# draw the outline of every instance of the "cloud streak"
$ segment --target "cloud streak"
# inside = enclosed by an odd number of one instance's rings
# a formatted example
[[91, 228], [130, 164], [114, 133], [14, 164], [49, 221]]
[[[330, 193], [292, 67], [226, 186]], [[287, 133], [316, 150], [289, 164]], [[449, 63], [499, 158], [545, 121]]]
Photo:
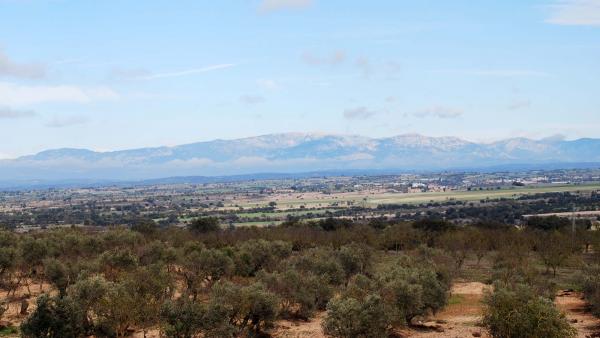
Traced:
[[362, 119], [361, 120], [367, 119], [376, 115], [376, 112], [368, 109], [367, 107], [361, 106], [362, 107], [358, 107], [350, 109], [346, 109], [343, 113], [343, 116], [345, 119], [352, 120]]
[[49, 121], [44, 125], [51, 128], [60, 128], [84, 124], [90, 120], [86, 116], [80, 115], [72, 115], [70, 116], [55, 116]]
[[317, 56], [312, 54], [308, 52], [305, 52], [302, 57], [305, 63], [312, 65], [327, 65], [332, 66], [337, 65], [343, 63], [346, 59], [346, 53], [341, 50], [335, 50], [331, 55], [323, 57]]
[[0, 106], [0, 119], [16, 119], [27, 118], [35, 116], [36, 114], [34, 111], [30, 110], [21, 110], [13, 109], [9, 107], [5, 106]]
[[231, 68], [237, 65], [228, 63], [226, 64], [220, 64], [208, 66], [207, 67], [191, 69], [173, 72], [158, 73], [144, 76], [138, 77], [138, 79], [143, 80], [153, 80], [158, 79], [178, 77], [191, 75], [204, 73], [222, 69]]
[[442, 106], [434, 106], [416, 112], [412, 114], [414, 116], [418, 118], [431, 118], [429, 117], [444, 119], [448, 119], [457, 118], [463, 115], [463, 111], [462, 110], [454, 108]]
[[549, 6], [552, 14], [546, 19], [547, 23], [562, 25], [600, 26], [600, 1], [596, 0], [560, 0]]
[[522, 69], [461, 69], [447, 69], [443, 70], [433, 70], [434, 73], [449, 74], [453, 74], [468, 75], [477, 76], [500, 77], [547, 77], [551, 75], [549, 73], [541, 71]]
[[0, 82], [0, 102], [6, 105], [18, 106], [43, 103], [54, 102], [88, 103], [93, 101], [118, 99], [119, 95], [109, 87], [82, 87], [66, 85], [52, 86], [41, 85], [37, 86], [20, 85], [12, 83], [4, 83]]
[[30, 79], [36, 79], [44, 77], [46, 71], [44, 66], [37, 64], [23, 64], [17, 63], [12, 60], [0, 49], [0, 77], [10, 77]]

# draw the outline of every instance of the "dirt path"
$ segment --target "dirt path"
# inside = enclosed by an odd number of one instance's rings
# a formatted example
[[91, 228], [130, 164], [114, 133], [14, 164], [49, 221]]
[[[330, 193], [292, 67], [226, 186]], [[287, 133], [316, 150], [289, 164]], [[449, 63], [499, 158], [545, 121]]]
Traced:
[[600, 320], [592, 315], [586, 308], [586, 304], [582, 297], [581, 293], [568, 291], [562, 291], [556, 297], [555, 302], [559, 308], [566, 313], [567, 317], [573, 326], [577, 329], [579, 338], [600, 337]]
[[489, 337], [485, 331], [476, 324], [480, 323], [482, 311], [481, 300], [485, 291], [489, 289], [489, 286], [478, 282], [460, 282], [454, 284], [451, 290], [451, 296], [449, 305], [431, 319], [423, 324], [424, 328], [419, 330], [415, 329], [405, 330], [398, 333], [405, 337], [433, 338], [478, 337]]

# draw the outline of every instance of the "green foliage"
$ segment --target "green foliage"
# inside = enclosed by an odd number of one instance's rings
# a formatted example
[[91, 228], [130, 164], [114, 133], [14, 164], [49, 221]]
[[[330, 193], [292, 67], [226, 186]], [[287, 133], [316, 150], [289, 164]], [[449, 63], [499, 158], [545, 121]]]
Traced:
[[220, 222], [218, 218], [212, 217], [204, 217], [193, 220], [188, 226], [189, 230], [195, 233], [205, 233], [212, 232], [220, 230]]
[[178, 338], [194, 338], [203, 329], [203, 325], [202, 319], [205, 315], [206, 309], [201, 305], [188, 299], [182, 298], [175, 301], [170, 300], [163, 303], [160, 309], [160, 324], [162, 333], [167, 337]]
[[590, 305], [591, 310], [594, 315], [600, 316], [600, 265], [592, 265], [586, 267], [583, 272], [581, 280], [582, 288], [586, 299]]
[[544, 232], [536, 234], [536, 250], [545, 265], [547, 270], [552, 269], [553, 275], [555, 278], [556, 276], [557, 269], [565, 263], [570, 256], [580, 250], [579, 242], [578, 244], [572, 237], [556, 231]]
[[57, 288], [61, 296], [65, 294], [67, 286], [69, 285], [69, 278], [67, 268], [62, 262], [54, 258], [44, 260], [44, 270], [46, 278]]
[[82, 314], [76, 304], [70, 298], [66, 297], [61, 298], [57, 297], [50, 297], [47, 295], [43, 295], [38, 298], [36, 310], [23, 322], [20, 328], [22, 336], [26, 338], [30, 337], [33, 338], [41, 337], [54, 338], [70, 338], [83, 337], [85, 332]]
[[539, 337], [552, 338], [562, 338], [575, 337], [577, 331], [571, 327], [563, 313], [558, 310], [550, 299], [536, 295], [528, 286], [522, 284], [509, 288], [497, 283], [493, 293], [487, 295], [484, 300], [485, 306], [483, 324], [493, 337], [504, 338], [535, 338]]
[[267, 273], [259, 274], [259, 280], [263, 282], [268, 288], [271, 291], [278, 295], [280, 300], [280, 313], [285, 316], [306, 319], [312, 316], [317, 309], [324, 310], [327, 303], [333, 294], [333, 290], [322, 277], [319, 277], [311, 273], [303, 273], [291, 268], [289, 268], [281, 272]]
[[555, 216], [541, 217], [531, 217], [527, 219], [527, 226], [534, 229], [545, 230], [545, 231], [552, 230], [558, 230], [563, 229], [567, 227], [571, 224], [570, 220], [567, 218]]
[[442, 232], [448, 230], [453, 227], [453, 224], [441, 219], [425, 218], [416, 221], [413, 223], [413, 227], [427, 232]]
[[280, 241], [268, 241], [260, 239], [262, 240], [250, 240], [242, 243], [237, 249], [235, 257], [235, 265], [237, 274], [244, 276], [255, 276], [256, 273], [263, 268], [268, 269], [275, 267], [280, 261], [290, 256], [292, 251], [292, 247], [291, 243]]
[[104, 273], [108, 280], [117, 280], [120, 274], [124, 273], [133, 269], [138, 266], [138, 257], [128, 250], [124, 249], [116, 249], [107, 251], [101, 254], [99, 258], [100, 265], [104, 268]]
[[317, 248], [307, 250], [301, 254], [290, 258], [284, 263], [303, 273], [311, 273], [318, 276], [321, 276], [325, 282], [331, 285], [339, 285], [344, 282], [346, 274], [342, 265], [339, 261], [335, 259], [337, 253], [331, 249]]
[[336, 257], [340, 263], [344, 271], [347, 279], [358, 273], [363, 274], [369, 272], [372, 267], [372, 249], [365, 245], [353, 244], [342, 246], [336, 253]]
[[383, 266], [375, 275], [375, 280], [379, 284], [384, 302], [389, 306], [390, 312], [395, 322], [402, 324], [408, 324], [414, 317], [424, 315], [430, 312], [435, 313], [444, 307], [447, 303], [449, 294], [450, 282], [445, 276], [437, 271], [435, 266], [432, 262], [422, 261], [417, 261], [405, 256]]
[[341, 338], [377, 338], [388, 337], [389, 323], [389, 318], [383, 301], [379, 295], [374, 295], [370, 294], [362, 299], [357, 299], [350, 297], [337, 298], [330, 301], [327, 307], [327, 315], [322, 324], [324, 332], [332, 337]]
[[209, 288], [215, 282], [228, 275], [234, 270], [234, 261], [221, 250], [215, 249], [193, 249], [182, 255], [180, 264], [182, 268], [181, 273], [185, 281], [187, 291], [195, 299], [200, 291], [205, 287]]
[[272, 326], [277, 314], [277, 310], [279, 301], [276, 295], [268, 291], [262, 283], [255, 283], [244, 287], [228, 282], [219, 282], [213, 286], [209, 308], [209, 312], [220, 314], [222, 318], [226, 318], [230, 324], [235, 325], [241, 332], [246, 331], [253, 334], [259, 333], [264, 329]]

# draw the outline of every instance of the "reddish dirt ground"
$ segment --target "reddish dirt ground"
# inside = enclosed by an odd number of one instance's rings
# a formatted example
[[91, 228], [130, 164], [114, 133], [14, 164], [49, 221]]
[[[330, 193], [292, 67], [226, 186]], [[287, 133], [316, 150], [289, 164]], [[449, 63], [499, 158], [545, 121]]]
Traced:
[[555, 300], [555, 302], [560, 309], [564, 311], [572, 325], [578, 330], [578, 338], [600, 337], [600, 320], [592, 315], [587, 309], [586, 303], [582, 298], [581, 294], [577, 292], [563, 291], [558, 294]]
[[[491, 337], [477, 324], [481, 321], [482, 307], [481, 300], [485, 291], [490, 289], [490, 286], [476, 282], [461, 282], [453, 284], [451, 302], [445, 309], [423, 323], [421, 328], [414, 328], [396, 331], [396, 337], [435, 338]], [[571, 323], [578, 331], [578, 338], [589, 338], [600, 337], [600, 319], [595, 317], [588, 311], [580, 293], [569, 291], [561, 291], [556, 298], [556, 304], [564, 312]], [[325, 313], [321, 312], [312, 320], [307, 322], [282, 320], [277, 322], [271, 333], [274, 338], [326, 338], [320, 326]], [[10, 322], [14, 325], [18, 325], [24, 320], [25, 316], [19, 315], [20, 300], [24, 298], [30, 299], [29, 313], [33, 310], [35, 305], [35, 300], [39, 294], [39, 285], [30, 286], [31, 296], [25, 287], [20, 288], [11, 302], [9, 309], [2, 319]], [[147, 333], [146, 338], [159, 338], [158, 330], [151, 330]], [[0, 291], [0, 299], [6, 299], [6, 291]], [[133, 337], [139, 338], [143, 337], [142, 332], [136, 332]], [[42, 288], [47, 292], [51, 287], [45, 284]]]

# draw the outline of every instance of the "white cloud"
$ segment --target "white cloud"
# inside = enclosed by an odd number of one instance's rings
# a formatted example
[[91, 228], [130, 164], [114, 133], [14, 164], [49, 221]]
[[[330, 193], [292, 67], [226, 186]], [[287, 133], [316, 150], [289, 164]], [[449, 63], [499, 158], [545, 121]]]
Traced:
[[0, 106], [0, 119], [17, 119], [31, 117], [35, 116], [36, 114], [34, 111], [30, 110], [18, 110], [5, 106]]
[[156, 79], [177, 77], [190, 75], [208, 72], [216, 70], [230, 68], [236, 66], [235, 64], [216, 64], [218, 65], [213, 65], [201, 68], [189, 69], [180, 71], [172, 72], [159, 73], [143, 76], [138, 77], [137, 79], [144, 80], [152, 80]]
[[316, 65], [331, 65], [329, 66], [337, 65], [344, 62], [346, 58], [346, 53], [341, 50], [335, 50], [331, 55], [323, 57], [313, 55], [313, 54], [306, 52], [303, 55], [303, 59], [307, 64]]
[[99, 100], [111, 100], [116, 99], [120, 96], [111, 89], [107, 87], [90, 87], [86, 88], [82, 87], [66, 85], [49, 86], [45, 85], [34, 86], [22, 85], [11, 83], [4, 83], [0, 82], [0, 102], [6, 105], [18, 106], [52, 102], [65, 102], [86, 103]]
[[283, 10], [298, 9], [302, 9], [310, 6], [313, 4], [313, 0], [263, 0], [259, 6], [259, 11], [263, 13], [268, 13]]
[[56, 128], [69, 127], [67, 126], [79, 125], [87, 123], [90, 120], [86, 116], [80, 115], [71, 115], [69, 116], [55, 116], [49, 121], [45, 124], [47, 127]]
[[416, 112], [411, 115], [420, 118], [425, 118], [432, 117], [437, 118], [448, 119], [460, 117], [463, 113], [462, 110], [454, 108], [442, 106], [434, 106]]
[[561, 25], [577, 25], [600, 26], [600, 0], [560, 0], [549, 6], [551, 13], [545, 22]]
[[350, 109], [346, 109], [343, 113], [344, 118], [349, 119], [367, 119], [375, 115], [377, 113], [371, 110], [370, 110], [363, 106], [359, 107], [358, 107]]
[[0, 49], [0, 77], [4, 76], [20, 78], [25, 78], [32, 79], [41, 78], [45, 76], [45, 67], [41, 65], [37, 64], [23, 64], [17, 63], [12, 60]]

